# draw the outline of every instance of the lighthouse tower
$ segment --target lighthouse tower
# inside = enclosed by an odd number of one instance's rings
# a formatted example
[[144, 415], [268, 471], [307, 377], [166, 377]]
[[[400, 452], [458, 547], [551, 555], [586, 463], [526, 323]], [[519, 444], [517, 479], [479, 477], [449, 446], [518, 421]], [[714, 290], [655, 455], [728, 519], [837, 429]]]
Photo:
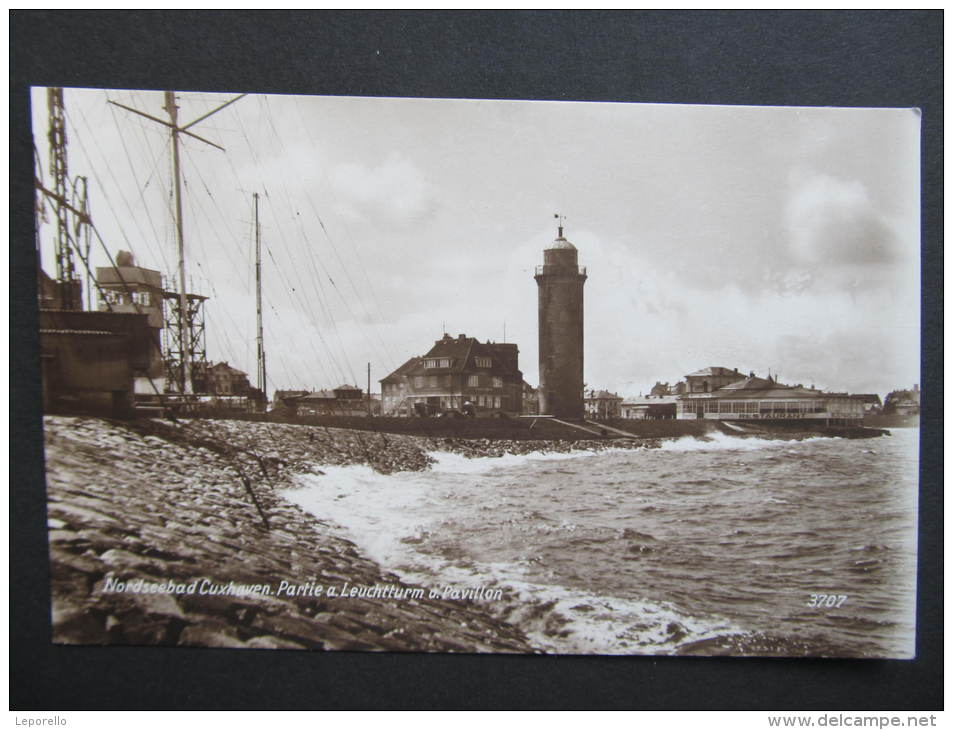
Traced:
[[578, 250], [563, 235], [561, 218], [557, 238], [544, 252], [544, 264], [536, 267], [535, 279], [538, 285], [539, 371], [539, 414], [578, 420], [584, 418], [583, 387], [583, 349], [584, 345], [583, 308], [583, 287], [587, 277], [585, 268], [578, 266]]

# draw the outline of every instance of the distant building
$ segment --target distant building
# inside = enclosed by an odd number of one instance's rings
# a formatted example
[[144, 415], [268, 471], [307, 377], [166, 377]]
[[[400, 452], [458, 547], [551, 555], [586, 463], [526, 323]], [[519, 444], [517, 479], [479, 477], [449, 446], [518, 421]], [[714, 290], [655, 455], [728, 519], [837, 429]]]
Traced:
[[124, 415], [133, 409], [134, 377], [149, 368], [152, 352], [151, 336], [145, 315], [140, 314], [81, 311], [77, 310], [41, 309], [39, 313], [39, 330], [43, 404], [45, 412], [66, 410], [107, 412], [114, 415]]
[[50, 277], [39, 265], [37, 271], [38, 301], [39, 309], [79, 311], [83, 309], [82, 300], [82, 283], [78, 280], [60, 282]]
[[446, 410], [462, 411], [471, 408], [477, 413], [494, 413], [518, 414], [522, 411], [523, 397], [523, 378], [518, 366], [518, 348], [516, 344], [481, 342], [462, 333], [455, 338], [445, 333], [424, 356], [412, 358], [382, 380], [382, 415], [429, 415]]
[[604, 390], [590, 390], [585, 394], [584, 401], [585, 412], [587, 418], [602, 420], [612, 419], [621, 417], [621, 406], [624, 398]]
[[685, 376], [686, 392], [691, 393], [705, 393], [713, 391], [731, 383], [737, 382], [745, 377], [737, 368], [731, 369], [723, 367], [708, 367]]
[[380, 404], [378, 400], [366, 398], [363, 391], [359, 387], [348, 385], [342, 385], [336, 388], [320, 390], [306, 393], [285, 399], [294, 409], [298, 416], [334, 415], [341, 416], [362, 416], [375, 415], [379, 413]]
[[645, 397], [624, 399], [621, 405], [621, 417], [625, 419], [650, 420], [675, 419], [677, 410], [677, 398], [673, 395], [650, 395]]
[[225, 396], [238, 395], [246, 395], [251, 388], [247, 373], [231, 366], [225, 361], [212, 365], [204, 363], [194, 365], [193, 377], [196, 383], [200, 383], [199, 392], [206, 392], [210, 394]]
[[662, 396], [667, 396], [672, 394], [672, 389], [667, 382], [664, 383], [657, 381], [650, 391], [649, 396], [657, 397]]
[[[678, 396], [678, 419], [757, 420], [788, 420], [792, 419], [843, 422], [857, 422], [864, 416], [864, 404], [845, 393], [827, 393], [811, 388], [778, 384], [772, 378], [767, 379], [751, 376], [709, 391], [701, 389]], [[691, 377], [713, 377], [694, 374], [685, 378], [691, 384]], [[717, 377], [735, 371], [715, 374]]]
[[192, 372], [193, 382], [200, 402], [213, 408], [226, 408], [245, 411], [264, 411], [266, 404], [266, 397], [264, 393], [250, 384], [247, 373], [224, 362], [213, 364], [206, 362], [194, 362]]
[[116, 267], [97, 267], [96, 272], [96, 284], [100, 293], [98, 311], [147, 315], [147, 322], [151, 330], [152, 344], [149, 366], [136, 380], [136, 393], [149, 396], [164, 389], [164, 366], [161, 348], [161, 338], [164, 325], [164, 294], [161, 274], [157, 271], [137, 266], [131, 252], [119, 251], [115, 259]]
[[863, 404], [865, 415], [875, 415], [881, 413], [883, 409], [883, 405], [878, 394], [854, 394], [850, 397], [857, 400]]
[[534, 388], [524, 380], [522, 386], [522, 414], [537, 415], [539, 412], [539, 400], [538, 389]]
[[919, 415], [920, 411], [920, 392], [919, 387], [916, 383], [911, 390], [901, 390], [893, 391], [887, 395], [884, 403], [883, 410], [883, 414], [909, 415]]
[[163, 309], [163, 297], [164, 293], [161, 274], [157, 271], [137, 266], [131, 253], [120, 250], [115, 259], [116, 267], [97, 267], [96, 272], [97, 286], [101, 292], [99, 306], [99, 311], [109, 311], [147, 314], [150, 326], [160, 329], [164, 326]]
[[277, 408], [283, 406], [290, 406], [289, 401], [301, 396], [307, 395], [310, 391], [306, 390], [283, 390], [279, 389], [275, 391], [272, 403], [273, 408]]

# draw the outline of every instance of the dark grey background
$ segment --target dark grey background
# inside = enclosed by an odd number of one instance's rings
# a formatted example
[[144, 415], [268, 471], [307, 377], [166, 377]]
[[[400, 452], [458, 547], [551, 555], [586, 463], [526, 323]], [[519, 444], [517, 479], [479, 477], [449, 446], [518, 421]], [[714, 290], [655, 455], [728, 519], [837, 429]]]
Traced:
[[[942, 708], [942, 595], [940, 554], [942, 529], [942, 11], [830, 12], [330, 12], [290, 13], [10, 11], [11, 228], [11, 709], [332, 709], [355, 708], [932, 709]], [[363, 95], [775, 105], [920, 107], [923, 112], [923, 395], [917, 660], [912, 661], [406, 655], [111, 647], [64, 647], [51, 645], [35, 304], [29, 85]]]

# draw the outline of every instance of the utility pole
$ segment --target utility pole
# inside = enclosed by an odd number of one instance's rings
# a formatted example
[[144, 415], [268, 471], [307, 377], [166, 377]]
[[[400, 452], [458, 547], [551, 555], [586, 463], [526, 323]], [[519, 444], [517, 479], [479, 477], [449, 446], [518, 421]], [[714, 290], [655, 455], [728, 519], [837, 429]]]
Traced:
[[367, 410], [369, 417], [371, 414], [371, 365], [369, 361], [367, 364], [367, 394], [366, 398], [367, 402]]
[[257, 370], [258, 387], [266, 396], [266, 372], [263, 333], [262, 302], [261, 257], [261, 244], [259, 214], [259, 193], [253, 193], [254, 202], [255, 224], [256, 285], [257, 334], [258, 372]]
[[113, 101], [108, 102], [170, 128], [173, 153], [173, 165], [178, 256], [179, 304], [178, 331], [181, 356], [182, 393], [188, 395], [193, 394], [192, 375], [192, 333], [189, 325], [185, 246], [184, 241], [181, 190], [181, 177], [179, 153], [179, 135], [184, 134], [224, 151], [222, 147], [187, 130], [193, 126], [242, 98], [244, 93], [183, 126], [178, 125], [178, 107], [175, 102], [175, 92], [168, 89], [165, 93], [165, 110], [171, 118], [168, 122], [135, 109]]

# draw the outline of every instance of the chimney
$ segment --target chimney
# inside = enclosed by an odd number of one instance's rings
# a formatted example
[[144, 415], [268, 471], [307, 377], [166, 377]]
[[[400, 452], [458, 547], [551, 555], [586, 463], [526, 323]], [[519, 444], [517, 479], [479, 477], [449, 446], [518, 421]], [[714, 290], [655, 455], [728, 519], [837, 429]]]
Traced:
[[915, 383], [913, 387], [913, 391], [915, 392], [919, 392], [919, 385]]
[[459, 334], [458, 335], [458, 341], [464, 341], [466, 338], [465, 334], [461, 334], [463, 333]]

